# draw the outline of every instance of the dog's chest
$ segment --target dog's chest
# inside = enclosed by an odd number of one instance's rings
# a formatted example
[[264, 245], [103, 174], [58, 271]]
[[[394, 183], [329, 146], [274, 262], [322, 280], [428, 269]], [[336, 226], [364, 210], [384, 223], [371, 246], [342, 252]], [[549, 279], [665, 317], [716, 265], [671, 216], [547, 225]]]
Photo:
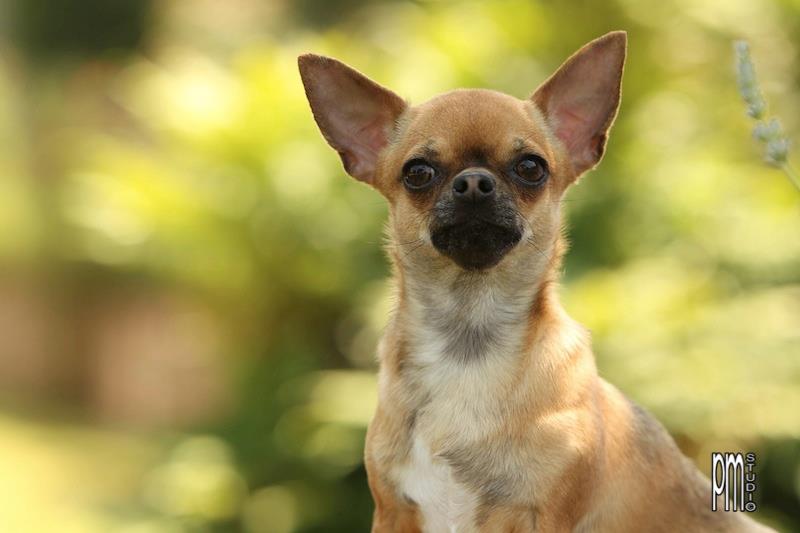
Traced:
[[[500, 423], [499, 408], [491, 371], [477, 363], [464, 368], [442, 368], [435, 365], [429, 369], [434, 375], [425, 376], [423, 387], [430, 387], [427, 399], [419, 409], [410, 436], [411, 444], [407, 458], [395, 472], [395, 479], [402, 497], [410, 498], [418, 506], [423, 524], [423, 531], [427, 533], [468, 533], [476, 530], [477, 510], [481, 503], [481, 480], [464, 478], [466, 464], [453, 463], [453, 452], [460, 450], [474, 450], [486, 446], [485, 436]], [[487, 457], [493, 450], [487, 449]]]
[[525, 330], [525, 321], [520, 317], [525, 308], [488, 292], [465, 302], [454, 302], [435, 317], [428, 315], [426, 320], [414, 324], [414, 335], [409, 343], [409, 368], [406, 385], [419, 401], [409, 439], [411, 444], [407, 459], [392, 472], [401, 496], [413, 500], [420, 511], [423, 529], [427, 533], [453, 532], [468, 533], [476, 530], [477, 509], [481, 505], [480, 482], [473, 478], [463, 481], [444, 456], [456, 450], [472, 449], [486, 445], [485, 438], [504, 423], [506, 396], [515, 375], [515, 357]]
[[413, 500], [420, 510], [423, 530], [427, 533], [459, 533], [473, 531], [476, 508], [478, 504], [478, 497], [454, 478], [452, 468], [441, 458], [432, 453], [424, 438], [419, 435], [414, 437], [408, 463], [399, 469], [397, 473], [400, 489], [404, 496]]

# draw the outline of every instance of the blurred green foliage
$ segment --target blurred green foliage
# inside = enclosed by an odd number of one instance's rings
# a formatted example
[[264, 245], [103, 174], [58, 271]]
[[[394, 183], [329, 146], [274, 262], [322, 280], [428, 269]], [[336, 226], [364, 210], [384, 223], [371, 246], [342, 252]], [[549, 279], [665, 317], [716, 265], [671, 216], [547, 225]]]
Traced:
[[[800, 6], [791, 0], [552, 2], [501, 0], [489, 2], [229, 1], [166, 2], [21, 2], [9, 4], [17, 31], [6, 31], [0, 62], [0, 302], [23, 302], [0, 308], [0, 367], [7, 378], [0, 421], [0, 493], [14, 495], [0, 504], [2, 531], [113, 531], [136, 532], [237, 531], [256, 533], [367, 531], [372, 507], [361, 459], [364, 434], [375, 400], [373, 349], [390, 308], [381, 227], [387, 210], [378, 194], [346, 177], [312, 121], [296, 71], [295, 56], [309, 50], [340, 58], [417, 103], [454, 86], [485, 86], [525, 97], [579, 45], [611, 29], [626, 29], [631, 40], [622, 107], [604, 163], [569, 193], [566, 208], [572, 247], [566, 262], [563, 293], [566, 309], [591, 329], [601, 374], [657, 414], [704, 471], [712, 450], [755, 450], [759, 459], [760, 517], [789, 531], [800, 529], [800, 200], [788, 182], [762, 163], [736, 90], [731, 40], [749, 39], [762, 82], [790, 137], [798, 139]], [[38, 367], [16, 370], [35, 355]]]
[[110, 2], [99, 0], [85, 0], [78, 2], [71, 0], [14, 0], [9, 3], [13, 22], [13, 35], [23, 51], [32, 56], [35, 62], [45, 67], [60, 60], [73, 58], [78, 59], [129, 52], [137, 49], [141, 43], [148, 23], [147, 16], [150, 10], [150, 2], [146, 0], [117, 0]]

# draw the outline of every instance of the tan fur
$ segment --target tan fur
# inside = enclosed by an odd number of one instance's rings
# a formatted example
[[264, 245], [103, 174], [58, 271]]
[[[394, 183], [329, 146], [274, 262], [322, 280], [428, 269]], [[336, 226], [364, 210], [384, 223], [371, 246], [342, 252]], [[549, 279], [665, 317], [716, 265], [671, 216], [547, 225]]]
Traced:
[[[562, 195], [584, 170], [599, 162], [617, 106], [625, 40], [619, 31], [592, 43], [565, 64], [587, 63], [608, 81], [597, 105], [608, 104], [608, 114], [597, 117], [597, 135], [580, 137], [565, 129], [573, 118], [559, 99], [575, 73], [562, 69], [529, 99], [521, 100], [489, 90], [456, 90], [400, 112], [395, 96], [381, 96], [379, 100], [392, 102], [390, 125], [375, 124], [357, 113], [330, 119], [357, 123], [353, 130], [373, 129], [371, 149], [358, 145], [362, 159], [354, 161], [347, 138], [329, 138], [348, 166], [361, 165], [358, 177], [379, 190], [390, 203], [387, 251], [394, 265], [397, 304], [380, 346], [379, 405], [368, 432], [364, 459], [376, 505], [372, 532], [463, 531], [498, 532], [651, 532], [756, 531], [762, 528], [739, 513], [710, 512], [710, 484], [682, 454], [661, 425], [597, 375], [588, 332], [565, 314], [554, 289], [563, 250], [560, 210]], [[464, 169], [479, 153], [487, 166], [500, 168], [516, 148], [541, 154], [549, 163], [551, 179], [536, 193], [521, 193], [505, 182], [497, 183], [502, 192], [513, 195], [526, 227], [524, 238], [494, 268], [478, 272], [463, 270], [431, 246], [428, 230], [435, 195], [409, 195], [399, 176], [405, 161], [433, 152], [446, 168]], [[316, 117], [326, 131], [330, 110], [315, 95], [320, 86], [318, 70], [333, 68], [308, 55], [301, 59], [301, 70]], [[376, 86], [361, 82], [352, 85], [375, 91]], [[361, 76], [350, 70], [341, 70], [340, 75]], [[487, 331], [488, 341], [473, 332]], [[559, 124], [553, 113], [563, 113]]]

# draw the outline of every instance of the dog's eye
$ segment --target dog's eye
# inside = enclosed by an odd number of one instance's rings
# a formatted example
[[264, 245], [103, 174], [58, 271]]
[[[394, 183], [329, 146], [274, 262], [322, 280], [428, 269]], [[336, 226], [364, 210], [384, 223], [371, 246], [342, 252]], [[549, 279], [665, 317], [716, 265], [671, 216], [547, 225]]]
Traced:
[[543, 158], [535, 155], [527, 155], [517, 161], [514, 167], [514, 171], [519, 181], [526, 185], [541, 185], [547, 178], [549, 174], [547, 164]]
[[407, 187], [412, 190], [416, 190], [424, 188], [431, 184], [436, 175], [436, 170], [430, 165], [422, 161], [413, 161], [407, 165], [404, 175], [404, 182]]

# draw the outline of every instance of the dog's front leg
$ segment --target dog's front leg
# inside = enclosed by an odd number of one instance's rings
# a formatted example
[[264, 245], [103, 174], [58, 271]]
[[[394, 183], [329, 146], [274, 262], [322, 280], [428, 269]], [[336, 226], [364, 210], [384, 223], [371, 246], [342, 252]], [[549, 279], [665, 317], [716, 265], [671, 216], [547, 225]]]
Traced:
[[369, 460], [367, 464], [369, 484], [375, 505], [371, 533], [422, 533], [419, 514], [415, 505], [397, 498], [391, 486], [381, 480], [380, 474], [370, 467]]
[[367, 471], [369, 487], [375, 504], [375, 511], [373, 517], [372, 533], [422, 533], [421, 517], [416, 504], [401, 495], [389, 474], [392, 465], [400, 463], [408, 452], [407, 434], [402, 430], [407, 426], [408, 414], [395, 412], [388, 413], [379, 406], [367, 432], [365, 451], [365, 466]]
[[406, 509], [393, 509], [389, 510], [376, 505], [371, 532], [374, 533], [421, 533], [422, 531], [418, 520], [416, 511], [412, 508]]

